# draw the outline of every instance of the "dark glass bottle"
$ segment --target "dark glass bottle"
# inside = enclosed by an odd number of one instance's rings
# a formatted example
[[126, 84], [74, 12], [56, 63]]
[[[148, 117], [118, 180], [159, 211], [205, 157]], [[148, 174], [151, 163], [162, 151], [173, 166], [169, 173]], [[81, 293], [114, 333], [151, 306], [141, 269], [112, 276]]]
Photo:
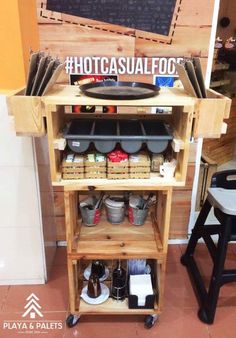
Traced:
[[90, 298], [96, 298], [100, 296], [101, 294], [101, 286], [99, 280], [99, 278], [97, 274], [92, 273], [90, 276], [88, 283], [88, 286], [87, 293]]
[[91, 268], [91, 274], [95, 273], [96, 274], [97, 274], [99, 278], [103, 277], [105, 274], [105, 266], [103, 262], [104, 261], [94, 260], [96, 261], [92, 261]]
[[123, 269], [121, 265], [121, 261], [119, 259], [117, 266], [114, 270], [112, 276], [112, 288], [111, 292], [112, 298], [116, 299], [117, 300], [124, 300], [126, 295], [126, 273], [125, 269]]

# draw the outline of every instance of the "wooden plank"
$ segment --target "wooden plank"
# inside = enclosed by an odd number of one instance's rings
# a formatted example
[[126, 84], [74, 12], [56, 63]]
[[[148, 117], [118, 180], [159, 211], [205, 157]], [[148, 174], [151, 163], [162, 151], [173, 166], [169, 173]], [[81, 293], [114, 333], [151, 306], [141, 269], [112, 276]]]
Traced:
[[178, 237], [175, 235], [180, 233], [182, 238], [187, 238], [188, 232], [188, 228], [191, 206], [191, 197], [192, 193], [191, 189], [189, 190], [174, 190], [173, 193], [172, 203], [171, 208], [170, 229], [169, 237], [170, 239]]
[[104, 167], [95, 165], [93, 166], [85, 166], [85, 171], [86, 173], [95, 172], [103, 173], [105, 172], [106, 174], [106, 167]]
[[147, 174], [146, 173], [150, 174], [150, 166], [143, 166], [145, 167], [139, 166], [141, 167], [130, 167], [129, 169], [130, 173], [143, 173]]
[[[158, 54], [159, 57], [176, 57], [182, 56], [186, 57], [199, 56], [202, 58], [208, 58], [208, 49], [210, 38], [211, 27], [209, 26], [202, 27], [196, 26], [177, 26], [171, 44], [161, 44], [161, 48], [158, 48], [159, 44], [157, 42]], [[156, 48], [153, 47], [153, 42], [147, 40], [141, 39], [136, 39], [136, 51], [135, 56], [139, 56], [154, 57], [157, 55]]]
[[81, 226], [80, 240], [85, 241], [106, 241], [104, 240], [111, 241], [109, 240], [117, 241], [121, 241], [125, 238], [127, 238], [131, 241], [154, 241], [154, 233], [151, 218], [149, 215], [144, 225], [140, 226], [135, 226], [131, 224], [126, 220], [122, 223], [118, 225], [114, 225], [107, 221], [105, 215], [103, 215], [97, 226], [90, 227], [83, 225]]
[[144, 242], [138, 241], [132, 241], [124, 239], [123, 241], [117, 241], [111, 240], [99, 241], [99, 245], [96, 245], [97, 241], [85, 241], [81, 240], [76, 242], [76, 249], [70, 253], [68, 253], [69, 257], [73, 259], [81, 259], [79, 258], [88, 259], [112, 259], [115, 257], [118, 259], [123, 259], [127, 257], [135, 259], [144, 258], [163, 259], [163, 252], [159, 252], [155, 241], [148, 241]]
[[56, 241], [66, 241], [66, 236], [65, 221], [65, 217], [63, 216], [57, 216], [56, 218], [55, 216], [56, 233]]
[[187, 190], [192, 189], [193, 183], [195, 172], [195, 163], [188, 163], [186, 178], [185, 185], [182, 189], [181, 187], [182, 190]]
[[75, 173], [62, 173], [62, 178], [65, 180], [74, 180], [83, 179], [85, 175], [83, 174], [85, 173], [79, 173], [73, 172]]
[[69, 294], [69, 304], [71, 313], [75, 313], [76, 309], [76, 297], [75, 280], [75, 268], [72, 260], [68, 259], [67, 262], [68, 276]]
[[79, 167], [79, 166], [77, 167], [63, 167], [62, 169], [62, 173], [84, 173], [84, 167]]
[[122, 44], [122, 40], [127, 41], [128, 39], [131, 43], [130, 50], [132, 46], [133, 36], [123, 35], [129, 33], [132, 35], [132, 31], [124, 27], [123, 30], [123, 34], [116, 34], [109, 32], [109, 24], [101, 23], [98, 26], [99, 29], [94, 29], [95, 25], [90, 25], [88, 21], [86, 24], [82, 25], [79, 24], [77, 25], [66, 23], [62, 23], [63, 26], [57, 25], [52, 26], [51, 29], [48, 29], [48, 25], [39, 25], [40, 38], [43, 43], [51, 43], [58, 42], [62, 43], [66, 41], [75, 42], [84, 41], [86, 45], [90, 44], [93, 38], [98, 39], [104, 39], [107, 35], [109, 42], [116, 41], [120, 41]]
[[145, 172], [147, 173], [143, 172], [131, 172], [130, 174], [130, 178], [133, 179], [149, 179], [150, 177], [150, 172]]
[[49, 105], [46, 107], [47, 111], [47, 121], [48, 141], [49, 155], [50, 161], [50, 165], [51, 179], [56, 181], [61, 179], [61, 152], [58, 150], [54, 149], [54, 140], [58, 138], [58, 136], [61, 132], [63, 129], [65, 125], [64, 116], [64, 111], [63, 107], [58, 107], [58, 109], [53, 105]]
[[192, 130], [193, 108], [192, 106], [187, 106], [183, 107], [174, 107], [174, 112], [173, 110], [172, 118], [173, 122], [172, 122], [175, 133], [184, 143], [185, 144], [184, 149], [177, 153], [176, 154], [177, 165], [176, 170], [175, 176], [177, 180], [180, 180], [185, 181], [186, 179], [187, 170], [187, 166], [189, 155], [189, 148], [190, 144], [189, 141], [191, 136]]
[[[108, 179], [83, 179], [75, 181], [71, 180], [52, 181], [53, 186], [63, 186], [65, 191], [87, 191], [92, 189], [95, 190], [108, 190], [112, 191], [129, 190], [133, 190], [135, 191], [140, 190], [140, 179], [117, 179], [115, 182]], [[149, 179], [145, 179], [142, 183], [142, 190], [161, 190], [165, 189], [169, 187], [176, 186], [180, 187], [185, 185], [185, 181], [177, 180], [174, 178], [166, 179], [152, 172]]]
[[71, 252], [72, 248], [72, 244], [74, 239], [75, 234], [77, 231], [77, 222], [78, 218], [77, 203], [77, 193], [75, 192], [66, 192], [64, 193], [65, 213], [66, 235], [67, 245], [67, 252]]
[[182, 26], [186, 26], [190, 27], [195, 26], [211, 26], [212, 22], [212, 17], [208, 14], [213, 13], [214, 4], [214, 0], [208, 0], [207, 2], [204, 0], [200, 0], [196, 1], [182, 1], [181, 4], [181, 10], [178, 18], [177, 25]]
[[[57, 55], [63, 60], [68, 56], [93, 56], [98, 54], [98, 50], [103, 50], [103, 56], [113, 57], [126, 56], [134, 57], [135, 45], [135, 38], [125, 35], [120, 35], [103, 31], [101, 26], [101, 30], [96, 30], [92, 28], [88, 27], [67, 24], [62, 27], [54, 24], [49, 30], [47, 25], [39, 25], [40, 43], [41, 49], [46, 52], [53, 51], [53, 55]], [[73, 44], [76, 44], [76, 48], [72, 48]]]
[[191, 163], [195, 163], [196, 161], [197, 145], [198, 144], [197, 140], [194, 141], [190, 143], [189, 151], [189, 155], [188, 162]]
[[15, 129], [16, 133], [20, 135], [43, 136], [47, 133], [46, 132], [43, 118], [44, 114], [43, 107], [41, 103], [41, 98], [37, 97], [23, 96], [14, 95], [16, 96], [11, 96], [7, 98], [7, 102], [8, 108], [13, 116], [14, 114]]
[[225, 99], [200, 99], [196, 110], [197, 114], [195, 118], [194, 129], [193, 133], [195, 137], [216, 138], [220, 137], [223, 120], [224, 116], [225, 106]]
[[[112, 104], [115, 106], [133, 106], [137, 107], [168, 106], [192, 106], [195, 104], [195, 100], [184, 92], [184, 90], [180, 88], [172, 88], [162, 87], [158, 96], [146, 99], [135, 100], [135, 105], [133, 100], [112, 100]], [[105, 100], [88, 97], [79, 92], [79, 88], [75, 86], [55, 85], [52, 89], [46, 96], [42, 97], [42, 101], [46, 104], [61, 105], [90, 105], [105, 106], [111, 104], [111, 100]]]
[[85, 179], [89, 179], [93, 180], [96, 179], [94, 180], [102, 179], [106, 179], [107, 174], [105, 173], [107, 172], [102, 172], [102, 171], [100, 172], [85, 172]]
[[162, 220], [162, 224], [160, 224], [159, 228], [161, 232], [161, 238], [163, 246], [163, 251], [165, 254], [167, 253], [168, 243], [169, 232], [170, 222], [171, 209], [172, 197], [172, 187], [165, 192], [162, 192], [163, 199], [162, 202], [162, 214], [163, 212]]
[[54, 189], [53, 193], [54, 197], [54, 212], [55, 216], [64, 216], [65, 214], [64, 196], [64, 195], [63, 191], [55, 191]]
[[[130, 224], [127, 220], [120, 225], [115, 226], [106, 221], [105, 216], [102, 216], [101, 220], [96, 227], [90, 227], [82, 226], [80, 238], [84, 240], [101, 240], [110, 239], [121, 240], [125, 237], [129, 236], [133, 240], [152, 240], [154, 237], [153, 228], [150, 215], [143, 226], [134, 226]], [[56, 204], [57, 216], [55, 220], [57, 228], [57, 240], [66, 240], [65, 227], [64, 206], [63, 209], [58, 207], [59, 200]], [[172, 212], [173, 216], [172, 219], [175, 220], [175, 214], [178, 223], [178, 218], [182, 216], [184, 219], [185, 215], [182, 215], [182, 205], [183, 204], [178, 204], [179, 199], [175, 197], [179, 190], [174, 191], [174, 200], [172, 208], [176, 205]], [[181, 203], [182, 203], [181, 198], [187, 196], [184, 191], [180, 190], [180, 199]], [[157, 235], [158, 248], [161, 249], [162, 246], [160, 240], [159, 236]], [[172, 238], [175, 231], [172, 228]], [[187, 201], [189, 199], [186, 197]], [[190, 199], [189, 202], [190, 205]], [[186, 238], [186, 232], [185, 235]]]
[[216, 151], [211, 151], [208, 153], [206, 152], [212, 159], [216, 161], [218, 165], [225, 163], [233, 159], [234, 157], [234, 151], [231, 144], [228, 144], [223, 147], [215, 150]]
[[121, 302], [116, 302], [118, 301], [111, 299], [113, 298], [107, 298], [109, 299], [105, 302], [99, 305], [91, 305], [86, 303], [82, 300], [80, 301], [80, 305], [79, 314], [85, 314], [102, 315], [106, 314], [113, 315], [118, 315], [116, 314], [124, 315], [145, 314], [149, 315], [150, 314], [156, 314], [160, 313], [160, 311], [157, 306], [157, 304], [155, 304], [155, 309], [129, 309], [128, 305], [128, 301], [126, 298], [125, 300]]
[[236, 117], [235, 100], [232, 100], [232, 105], [230, 113], [229, 119], [227, 119], [227, 126], [228, 124], [227, 132], [224, 136], [223, 134], [219, 139], [210, 140], [212, 139], [205, 139], [203, 143], [203, 152], [209, 156], [209, 158], [215, 161], [219, 164], [220, 164], [224, 163], [233, 159], [235, 149], [236, 135], [236, 129], [235, 125]]

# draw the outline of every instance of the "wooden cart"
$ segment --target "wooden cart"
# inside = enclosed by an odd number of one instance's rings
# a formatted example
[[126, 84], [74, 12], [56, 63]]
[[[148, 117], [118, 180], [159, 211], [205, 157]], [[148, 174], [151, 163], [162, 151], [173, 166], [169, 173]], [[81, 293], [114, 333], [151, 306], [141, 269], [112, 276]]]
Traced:
[[[162, 310], [164, 289], [172, 193], [173, 187], [185, 185], [190, 142], [191, 136], [219, 138], [222, 131], [223, 119], [228, 118], [230, 109], [231, 100], [213, 91], [208, 91], [208, 99], [196, 99], [186, 94], [183, 90], [174, 88], [162, 88], [158, 96], [144, 100], [118, 101], [114, 100], [110, 101], [86, 97], [79, 93], [79, 87], [56, 85], [46, 97], [22, 97], [20, 92], [9, 98], [8, 103], [10, 110], [15, 117], [15, 126], [17, 134], [40, 136], [47, 132], [48, 138], [52, 184], [64, 188], [66, 224], [68, 273], [69, 283], [70, 310], [71, 314], [67, 319], [67, 325], [73, 327], [78, 321], [81, 314], [146, 314], [145, 325], [151, 327]], [[108, 116], [112, 119], [132, 119], [130, 118], [161, 120], [171, 125], [174, 137], [172, 146], [177, 165], [175, 177], [167, 180], [156, 173], [151, 173], [150, 178], [144, 179], [89, 179], [63, 180], [61, 167], [62, 155], [65, 143], [61, 133], [67, 122], [74, 118], [86, 118], [87, 114], [77, 114], [67, 113], [70, 105], [93, 105], [97, 107], [111, 105], [118, 107], [118, 113]], [[121, 303], [110, 298], [101, 305], [89, 305], [80, 298], [81, 289], [85, 283], [83, 276], [83, 269], [90, 260], [97, 259], [105, 260], [111, 267], [115, 258], [124, 260], [144, 258], [154, 261], [155, 287], [156, 301], [153, 309], [129, 309], [127, 299]], [[94, 192], [107, 191], [152, 191], [156, 193], [157, 199], [156, 206], [143, 226], [132, 226], [128, 221], [115, 226], [102, 219], [96, 227], [84, 227], [78, 216], [78, 199], [80, 195], [92, 190]], [[172, 107], [172, 114], [151, 114], [151, 107], [165, 106]], [[107, 114], [101, 114], [99, 108], [97, 113], [89, 114], [89, 118], [108, 118]]]

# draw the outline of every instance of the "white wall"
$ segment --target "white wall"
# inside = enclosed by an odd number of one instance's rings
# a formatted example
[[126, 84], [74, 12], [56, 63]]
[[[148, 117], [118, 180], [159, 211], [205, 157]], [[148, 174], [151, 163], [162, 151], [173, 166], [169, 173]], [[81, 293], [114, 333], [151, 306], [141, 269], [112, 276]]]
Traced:
[[46, 279], [45, 259], [40, 204], [37, 173], [35, 162], [34, 145], [31, 137], [18, 137], [15, 135], [13, 122], [7, 111], [6, 100], [5, 96], [0, 96], [0, 284], [33, 284], [44, 283]]

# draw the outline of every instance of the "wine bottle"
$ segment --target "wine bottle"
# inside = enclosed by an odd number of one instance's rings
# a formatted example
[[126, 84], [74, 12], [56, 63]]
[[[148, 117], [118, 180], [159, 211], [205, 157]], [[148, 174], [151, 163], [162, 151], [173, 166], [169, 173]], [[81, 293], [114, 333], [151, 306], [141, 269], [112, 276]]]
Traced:
[[125, 269], [123, 269], [121, 265], [121, 261], [119, 260], [117, 264], [117, 266], [114, 270], [112, 276], [112, 288], [111, 292], [112, 298], [113, 298], [117, 300], [124, 300], [126, 295], [126, 273]]

